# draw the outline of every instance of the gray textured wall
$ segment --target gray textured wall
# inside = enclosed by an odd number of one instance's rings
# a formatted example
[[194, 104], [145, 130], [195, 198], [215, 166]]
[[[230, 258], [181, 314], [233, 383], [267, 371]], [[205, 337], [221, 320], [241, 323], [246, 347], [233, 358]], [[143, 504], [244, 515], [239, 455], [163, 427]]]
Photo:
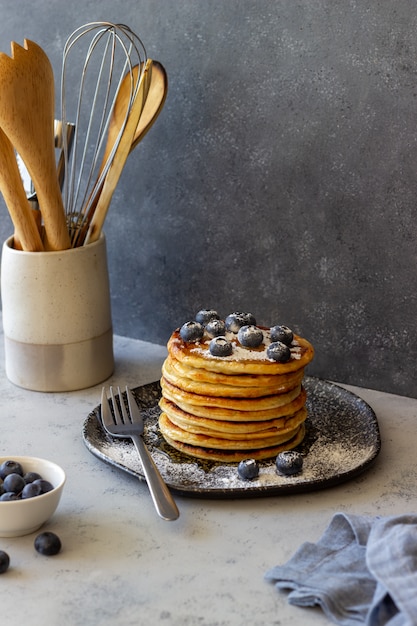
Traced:
[[[1, 0], [0, 48], [8, 53], [10, 40], [33, 39], [47, 51], [59, 78], [62, 48], [68, 35], [77, 27], [94, 19], [128, 23], [144, 40], [149, 55], [165, 64], [170, 82], [167, 103], [156, 125], [129, 159], [106, 221], [115, 332], [164, 344], [172, 330], [200, 308], [217, 308], [223, 315], [235, 310], [251, 310], [262, 324], [285, 322], [313, 342], [318, 353], [310, 372], [320, 376], [417, 397], [415, 367], [417, 360], [417, 234], [415, 225], [417, 184], [417, 9], [413, 0], [378, 0], [363, 2], [340, 0], [256, 0], [125, 0], [17, 1]], [[3, 239], [12, 229], [2, 202], [0, 228]]]

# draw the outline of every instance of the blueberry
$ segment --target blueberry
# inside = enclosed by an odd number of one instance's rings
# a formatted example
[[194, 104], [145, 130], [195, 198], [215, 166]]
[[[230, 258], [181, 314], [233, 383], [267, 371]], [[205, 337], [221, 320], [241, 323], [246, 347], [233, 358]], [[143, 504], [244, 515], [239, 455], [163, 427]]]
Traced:
[[40, 494], [46, 493], [53, 490], [54, 488], [52, 484], [48, 481], [44, 479], [37, 479], [31, 484], [38, 485], [40, 488]]
[[211, 336], [214, 337], [222, 335], [225, 335], [226, 329], [225, 323], [223, 320], [217, 319], [211, 319], [207, 324], [205, 328], [206, 332]]
[[263, 333], [261, 329], [253, 325], [245, 325], [240, 328], [238, 332], [238, 339], [241, 344], [246, 347], [256, 348], [256, 347], [260, 346], [263, 340]]
[[15, 461], [11, 460], [6, 460], [1, 464], [0, 469], [0, 478], [4, 479], [8, 474], [16, 473], [23, 476], [23, 470], [21, 464]]
[[272, 342], [281, 342], [289, 346], [290, 346], [293, 340], [294, 335], [291, 329], [284, 325], [277, 325], [270, 328], [270, 336]]
[[25, 485], [25, 481], [21, 475], [13, 473], [6, 476], [3, 483], [3, 487], [6, 492], [13, 492], [18, 495], [23, 489]]
[[42, 478], [41, 475], [36, 472], [27, 472], [23, 477], [26, 484], [32, 483], [35, 480], [41, 479]]
[[39, 481], [34, 481], [34, 482], [26, 484], [23, 489], [21, 494], [21, 498], [24, 499], [35, 497], [41, 494], [41, 486], [39, 483]]
[[46, 531], [40, 534], [35, 538], [34, 544], [36, 551], [43, 555], [48, 556], [56, 555], [60, 551], [61, 547], [61, 542], [59, 538], [55, 533]]
[[4, 492], [0, 497], [0, 501], [10, 501], [19, 500], [19, 495], [13, 492]]
[[199, 323], [195, 321], [191, 321], [184, 323], [180, 330], [180, 335], [184, 342], [195, 342], [199, 341], [202, 337], [204, 332], [203, 326]]
[[10, 561], [9, 555], [5, 552], [1, 550], [0, 551], [0, 574], [6, 572], [9, 567]]
[[276, 466], [278, 473], [283, 475], [288, 476], [300, 473], [302, 469], [303, 465], [303, 459], [302, 454], [294, 450], [290, 450], [279, 453], [276, 458]]
[[288, 346], [281, 342], [277, 341], [270, 344], [267, 349], [267, 357], [278, 362], [285, 363], [290, 359], [291, 355], [290, 350]]
[[223, 336], [219, 336], [213, 338], [210, 342], [209, 346], [209, 350], [212, 355], [222, 357], [231, 355], [233, 350], [233, 346], [231, 342], [230, 342]]
[[226, 317], [225, 323], [227, 330], [237, 334], [239, 330], [242, 326], [249, 325], [256, 325], [256, 321], [254, 317], [251, 313], [235, 312]]
[[195, 317], [195, 320], [202, 325], [205, 326], [212, 320], [219, 320], [220, 318], [219, 314], [214, 310], [209, 310], [203, 309], [198, 312]]
[[259, 467], [258, 462], [254, 459], [246, 459], [239, 462], [238, 467], [238, 473], [241, 478], [247, 480], [251, 480], [258, 477], [259, 473]]

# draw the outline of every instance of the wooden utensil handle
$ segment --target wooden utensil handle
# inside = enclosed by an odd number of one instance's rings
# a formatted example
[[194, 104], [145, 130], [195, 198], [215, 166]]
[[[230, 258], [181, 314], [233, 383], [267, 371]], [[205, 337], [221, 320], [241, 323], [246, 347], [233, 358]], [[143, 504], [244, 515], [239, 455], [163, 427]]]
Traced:
[[[41, 211], [38, 209], [31, 208], [31, 213], [35, 222], [38, 232], [42, 242], [43, 238], [42, 232], [43, 232]], [[19, 235], [15, 229], [13, 240], [13, 245], [14, 249], [21, 250], [25, 249], [22, 244], [20, 240]], [[31, 204], [29, 200], [29, 205]]]
[[44, 249], [41, 237], [24, 190], [17, 163], [13, 147], [9, 140], [0, 128], [0, 187], [15, 229], [16, 239], [15, 245], [26, 251], [43, 251]]

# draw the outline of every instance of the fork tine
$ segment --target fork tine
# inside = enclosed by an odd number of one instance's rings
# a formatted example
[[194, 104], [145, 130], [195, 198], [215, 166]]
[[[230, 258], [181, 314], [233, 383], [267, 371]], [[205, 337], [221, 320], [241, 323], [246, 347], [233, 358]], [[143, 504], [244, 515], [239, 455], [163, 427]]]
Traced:
[[132, 392], [128, 386], [126, 386], [126, 394], [128, 402], [130, 419], [132, 423], [138, 425], [142, 426], [143, 431], [143, 418], [141, 414], [140, 410], [134, 396]]
[[107, 396], [105, 387], [102, 388], [101, 405], [101, 418], [104, 425], [108, 427], [114, 425], [114, 422], [109, 403]]
[[131, 420], [130, 415], [126, 408], [126, 407], [120, 387], [118, 387], [118, 392], [121, 410], [122, 414], [123, 422], [126, 424], [130, 424]]
[[[119, 404], [116, 399], [116, 396], [113, 388], [111, 385], [110, 389], [110, 393], [112, 401], [113, 408], [114, 418], [116, 425], [119, 424], [123, 424], [124, 422], [121, 411], [120, 412]], [[123, 403], [120, 393], [120, 388], [118, 388], [118, 392], [120, 403], [120, 407], [122, 407]]]
[[120, 414], [115, 397], [114, 391], [112, 386], [109, 388], [110, 394], [113, 410], [113, 415], [115, 423], [118, 424], [120, 420]]

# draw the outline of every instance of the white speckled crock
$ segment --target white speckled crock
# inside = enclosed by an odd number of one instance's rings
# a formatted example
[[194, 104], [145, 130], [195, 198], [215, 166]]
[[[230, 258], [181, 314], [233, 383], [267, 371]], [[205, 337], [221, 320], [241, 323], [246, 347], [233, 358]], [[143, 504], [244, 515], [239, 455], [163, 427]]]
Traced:
[[70, 391], [90, 387], [103, 381], [111, 375], [114, 368], [112, 324], [106, 246], [104, 235], [98, 241], [86, 246], [55, 252], [27, 252], [13, 249], [13, 236], [3, 243], [1, 266], [1, 291], [5, 348], [6, 375], [11, 382], [26, 389], [48, 392]]

